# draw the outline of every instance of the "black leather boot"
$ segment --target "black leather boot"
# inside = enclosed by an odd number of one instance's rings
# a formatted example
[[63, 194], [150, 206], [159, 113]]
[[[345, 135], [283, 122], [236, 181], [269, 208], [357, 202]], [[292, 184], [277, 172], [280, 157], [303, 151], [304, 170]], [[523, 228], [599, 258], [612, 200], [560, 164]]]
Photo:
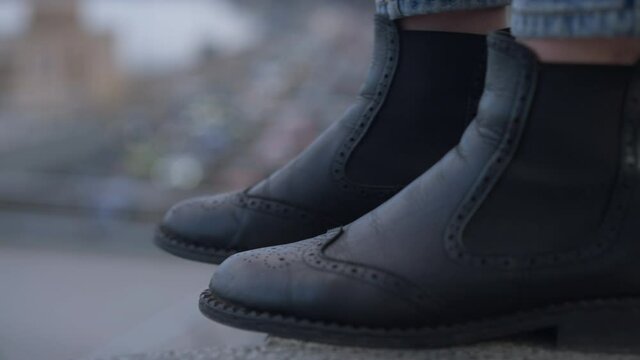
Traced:
[[638, 124], [640, 120], [640, 67], [548, 65], [538, 63], [534, 55], [506, 34], [500, 33], [491, 36], [487, 81], [476, 119], [471, 123], [456, 148], [391, 200], [348, 226], [302, 242], [235, 254], [221, 265], [200, 300], [201, 311], [210, 318], [236, 327], [267, 332], [281, 336], [350, 345], [402, 347], [433, 347], [455, 345], [538, 330], [551, 330], [561, 345], [611, 350], [640, 349], [640, 211]]
[[239, 251], [287, 243], [322, 234], [331, 228], [349, 223], [376, 207], [396, 193], [431, 166], [458, 142], [465, 127], [473, 118], [482, 89], [486, 62], [486, 36], [438, 32], [402, 31], [393, 22], [382, 17], [377, 17], [374, 55], [368, 78], [355, 105], [300, 156], [267, 179], [244, 191], [188, 200], [170, 209], [156, 234], [156, 243], [169, 252], [190, 259], [216, 263]]

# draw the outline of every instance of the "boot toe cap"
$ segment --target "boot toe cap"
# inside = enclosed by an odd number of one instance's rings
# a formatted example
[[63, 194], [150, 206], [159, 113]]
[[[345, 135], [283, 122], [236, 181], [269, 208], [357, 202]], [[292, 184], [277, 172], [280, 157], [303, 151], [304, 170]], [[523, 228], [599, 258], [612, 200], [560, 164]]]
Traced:
[[238, 230], [238, 208], [231, 203], [232, 194], [224, 194], [215, 196], [195, 198], [186, 200], [175, 205], [167, 212], [159, 227], [161, 233], [166, 237], [196, 246], [211, 248], [225, 249], [230, 247]]
[[319, 248], [318, 237], [296, 243], [244, 252], [234, 255], [221, 264], [212, 278], [209, 288], [216, 296], [229, 302], [251, 310], [261, 311], [304, 319], [339, 323], [354, 326], [413, 326], [420, 315], [420, 307], [395, 294], [356, 277], [350, 277], [341, 272], [332, 271], [311, 265], [315, 263], [314, 250]]

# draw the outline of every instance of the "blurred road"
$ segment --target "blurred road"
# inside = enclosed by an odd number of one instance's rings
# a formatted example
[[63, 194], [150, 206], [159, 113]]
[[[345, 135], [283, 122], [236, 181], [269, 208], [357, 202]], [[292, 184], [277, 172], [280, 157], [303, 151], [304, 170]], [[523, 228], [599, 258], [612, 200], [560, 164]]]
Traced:
[[0, 212], [0, 283], [2, 287], [0, 298], [0, 360], [27, 360], [42, 359], [53, 360], [106, 357], [122, 354], [139, 353], [218, 346], [236, 346], [261, 343], [265, 336], [233, 330], [213, 323], [200, 315], [197, 306], [198, 295], [206, 286], [215, 266], [181, 260], [165, 254], [154, 248], [151, 243], [153, 224], [100, 220], [80, 216], [11, 212]]

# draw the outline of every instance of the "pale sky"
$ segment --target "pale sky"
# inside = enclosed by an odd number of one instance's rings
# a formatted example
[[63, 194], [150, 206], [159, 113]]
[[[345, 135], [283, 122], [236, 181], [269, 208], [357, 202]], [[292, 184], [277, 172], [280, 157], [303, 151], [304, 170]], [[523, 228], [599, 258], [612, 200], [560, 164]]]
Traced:
[[[229, 0], [86, 0], [82, 10], [84, 22], [93, 30], [108, 30], [114, 35], [117, 42], [118, 57], [124, 66], [133, 71], [154, 70], [188, 66], [194, 61], [203, 47], [208, 45], [224, 52], [238, 51], [256, 41], [259, 33], [255, 19], [239, 10]], [[0, 35], [7, 36], [20, 32], [27, 25], [29, 14], [28, 0], [0, 0]]]

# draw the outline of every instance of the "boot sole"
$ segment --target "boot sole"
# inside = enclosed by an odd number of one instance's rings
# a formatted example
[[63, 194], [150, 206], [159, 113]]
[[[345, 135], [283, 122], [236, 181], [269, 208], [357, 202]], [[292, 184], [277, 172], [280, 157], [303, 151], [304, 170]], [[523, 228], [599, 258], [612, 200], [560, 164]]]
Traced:
[[154, 236], [154, 243], [163, 250], [171, 254], [185, 259], [214, 264], [218, 265], [225, 260], [239, 251], [234, 250], [229, 250], [205, 247], [191, 243], [174, 235], [168, 234], [160, 228], [158, 228]]
[[640, 353], [640, 299], [633, 298], [585, 301], [554, 306], [488, 319], [461, 324], [455, 324], [439, 327], [391, 328], [375, 328], [322, 322], [248, 308], [219, 298], [210, 290], [206, 290], [200, 295], [199, 308], [204, 315], [214, 321], [234, 327], [252, 331], [264, 332], [280, 337], [338, 345], [377, 348], [437, 348], [463, 345], [515, 336], [536, 331], [551, 331], [557, 347], [570, 350], [606, 352], [611, 353]]

